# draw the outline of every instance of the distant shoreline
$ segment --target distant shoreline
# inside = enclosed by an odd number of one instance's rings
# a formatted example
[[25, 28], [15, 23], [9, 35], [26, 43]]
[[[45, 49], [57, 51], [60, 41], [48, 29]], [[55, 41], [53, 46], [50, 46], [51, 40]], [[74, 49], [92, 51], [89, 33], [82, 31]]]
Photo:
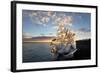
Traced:
[[30, 41], [23, 41], [23, 43], [49, 43], [53, 40], [38, 40], [32, 41], [34, 40]]
[[[23, 39], [23, 43], [49, 43], [53, 40], [51, 39], [47, 39], [49, 40], [31, 40], [33, 41], [29, 40], [25, 41]], [[79, 41], [89, 40], [91, 39], [85, 39], [81, 40], [76, 40], [76, 42]]]
[[[23, 40], [23, 43], [48, 43], [52, 42], [53, 39], [57, 37], [51, 36], [53, 37], [47, 36], [40, 36], [42, 37], [37, 37], [27, 38], [23, 38], [22, 42]], [[89, 40], [91, 38], [86, 38], [88, 39], [76, 39], [76, 41], [78, 41]]]

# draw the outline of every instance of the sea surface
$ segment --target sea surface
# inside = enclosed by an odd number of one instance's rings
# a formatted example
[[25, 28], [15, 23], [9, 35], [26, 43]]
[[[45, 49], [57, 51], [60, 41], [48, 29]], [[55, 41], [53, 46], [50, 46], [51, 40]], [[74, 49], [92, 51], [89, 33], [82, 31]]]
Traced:
[[52, 59], [52, 55], [50, 51], [50, 47], [48, 43], [23, 43], [23, 62], [34, 62], [47, 61], [51, 61]]
[[[23, 63], [32, 62], [39, 62], [50, 61], [54, 61], [54, 59], [51, 53], [51, 52], [50, 48], [51, 50], [50, 45], [49, 43], [23, 43], [23, 47], [22, 51], [23, 49], [22, 53], [23, 59]], [[74, 54], [74, 57], [71, 59], [69, 60], [82, 60], [91, 59], [91, 43], [90, 45], [91, 40], [84, 40], [76, 42], [77, 43], [76, 47], [77, 45], [77, 50]]]

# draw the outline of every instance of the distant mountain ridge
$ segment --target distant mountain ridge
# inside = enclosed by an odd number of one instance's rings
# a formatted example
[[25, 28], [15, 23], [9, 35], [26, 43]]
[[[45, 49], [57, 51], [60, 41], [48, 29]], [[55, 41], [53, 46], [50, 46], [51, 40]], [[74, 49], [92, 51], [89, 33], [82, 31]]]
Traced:
[[55, 37], [53, 36], [40, 36], [36, 37], [28, 38], [24, 38], [22, 39], [26, 41], [37, 40], [44, 40], [53, 39]]
[[[33, 41], [42, 40], [50, 40], [56, 37], [54, 36], [40, 36], [36, 37], [28, 38], [23, 38], [23, 41], [30, 41], [35, 40]], [[81, 40], [76, 40], [78, 41], [89, 40], [91, 39], [79, 39]]]

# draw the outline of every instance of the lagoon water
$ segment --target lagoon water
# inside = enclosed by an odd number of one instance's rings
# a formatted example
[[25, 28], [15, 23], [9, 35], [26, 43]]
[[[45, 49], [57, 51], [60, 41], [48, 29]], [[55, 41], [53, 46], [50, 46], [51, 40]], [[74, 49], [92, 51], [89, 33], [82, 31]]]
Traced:
[[47, 61], [51, 61], [52, 59], [52, 55], [50, 51], [50, 47], [48, 43], [23, 43], [23, 62], [34, 62]]

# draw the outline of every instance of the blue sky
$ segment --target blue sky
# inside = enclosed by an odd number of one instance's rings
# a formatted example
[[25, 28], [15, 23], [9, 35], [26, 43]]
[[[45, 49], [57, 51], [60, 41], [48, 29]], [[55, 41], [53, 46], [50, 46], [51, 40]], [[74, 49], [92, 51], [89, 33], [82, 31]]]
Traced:
[[62, 21], [63, 21], [62, 23], [65, 24], [65, 27], [69, 26], [71, 29], [75, 31], [78, 37], [79, 38], [83, 39], [90, 38], [91, 33], [90, 32], [91, 28], [90, 30], [91, 24], [91, 14], [89, 13], [84, 13], [68, 12], [60, 12], [52, 11], [54, 12], [50, 11], [41, 11], [27, 10], [23, 10], [22, 13], [22, 19], [23, 31], [23, 35], [28, 36], [32, 36], [32, 37], [44, 35], [45, 36], [52, 36], [56, 35], [58, 23], [60, 23]]

